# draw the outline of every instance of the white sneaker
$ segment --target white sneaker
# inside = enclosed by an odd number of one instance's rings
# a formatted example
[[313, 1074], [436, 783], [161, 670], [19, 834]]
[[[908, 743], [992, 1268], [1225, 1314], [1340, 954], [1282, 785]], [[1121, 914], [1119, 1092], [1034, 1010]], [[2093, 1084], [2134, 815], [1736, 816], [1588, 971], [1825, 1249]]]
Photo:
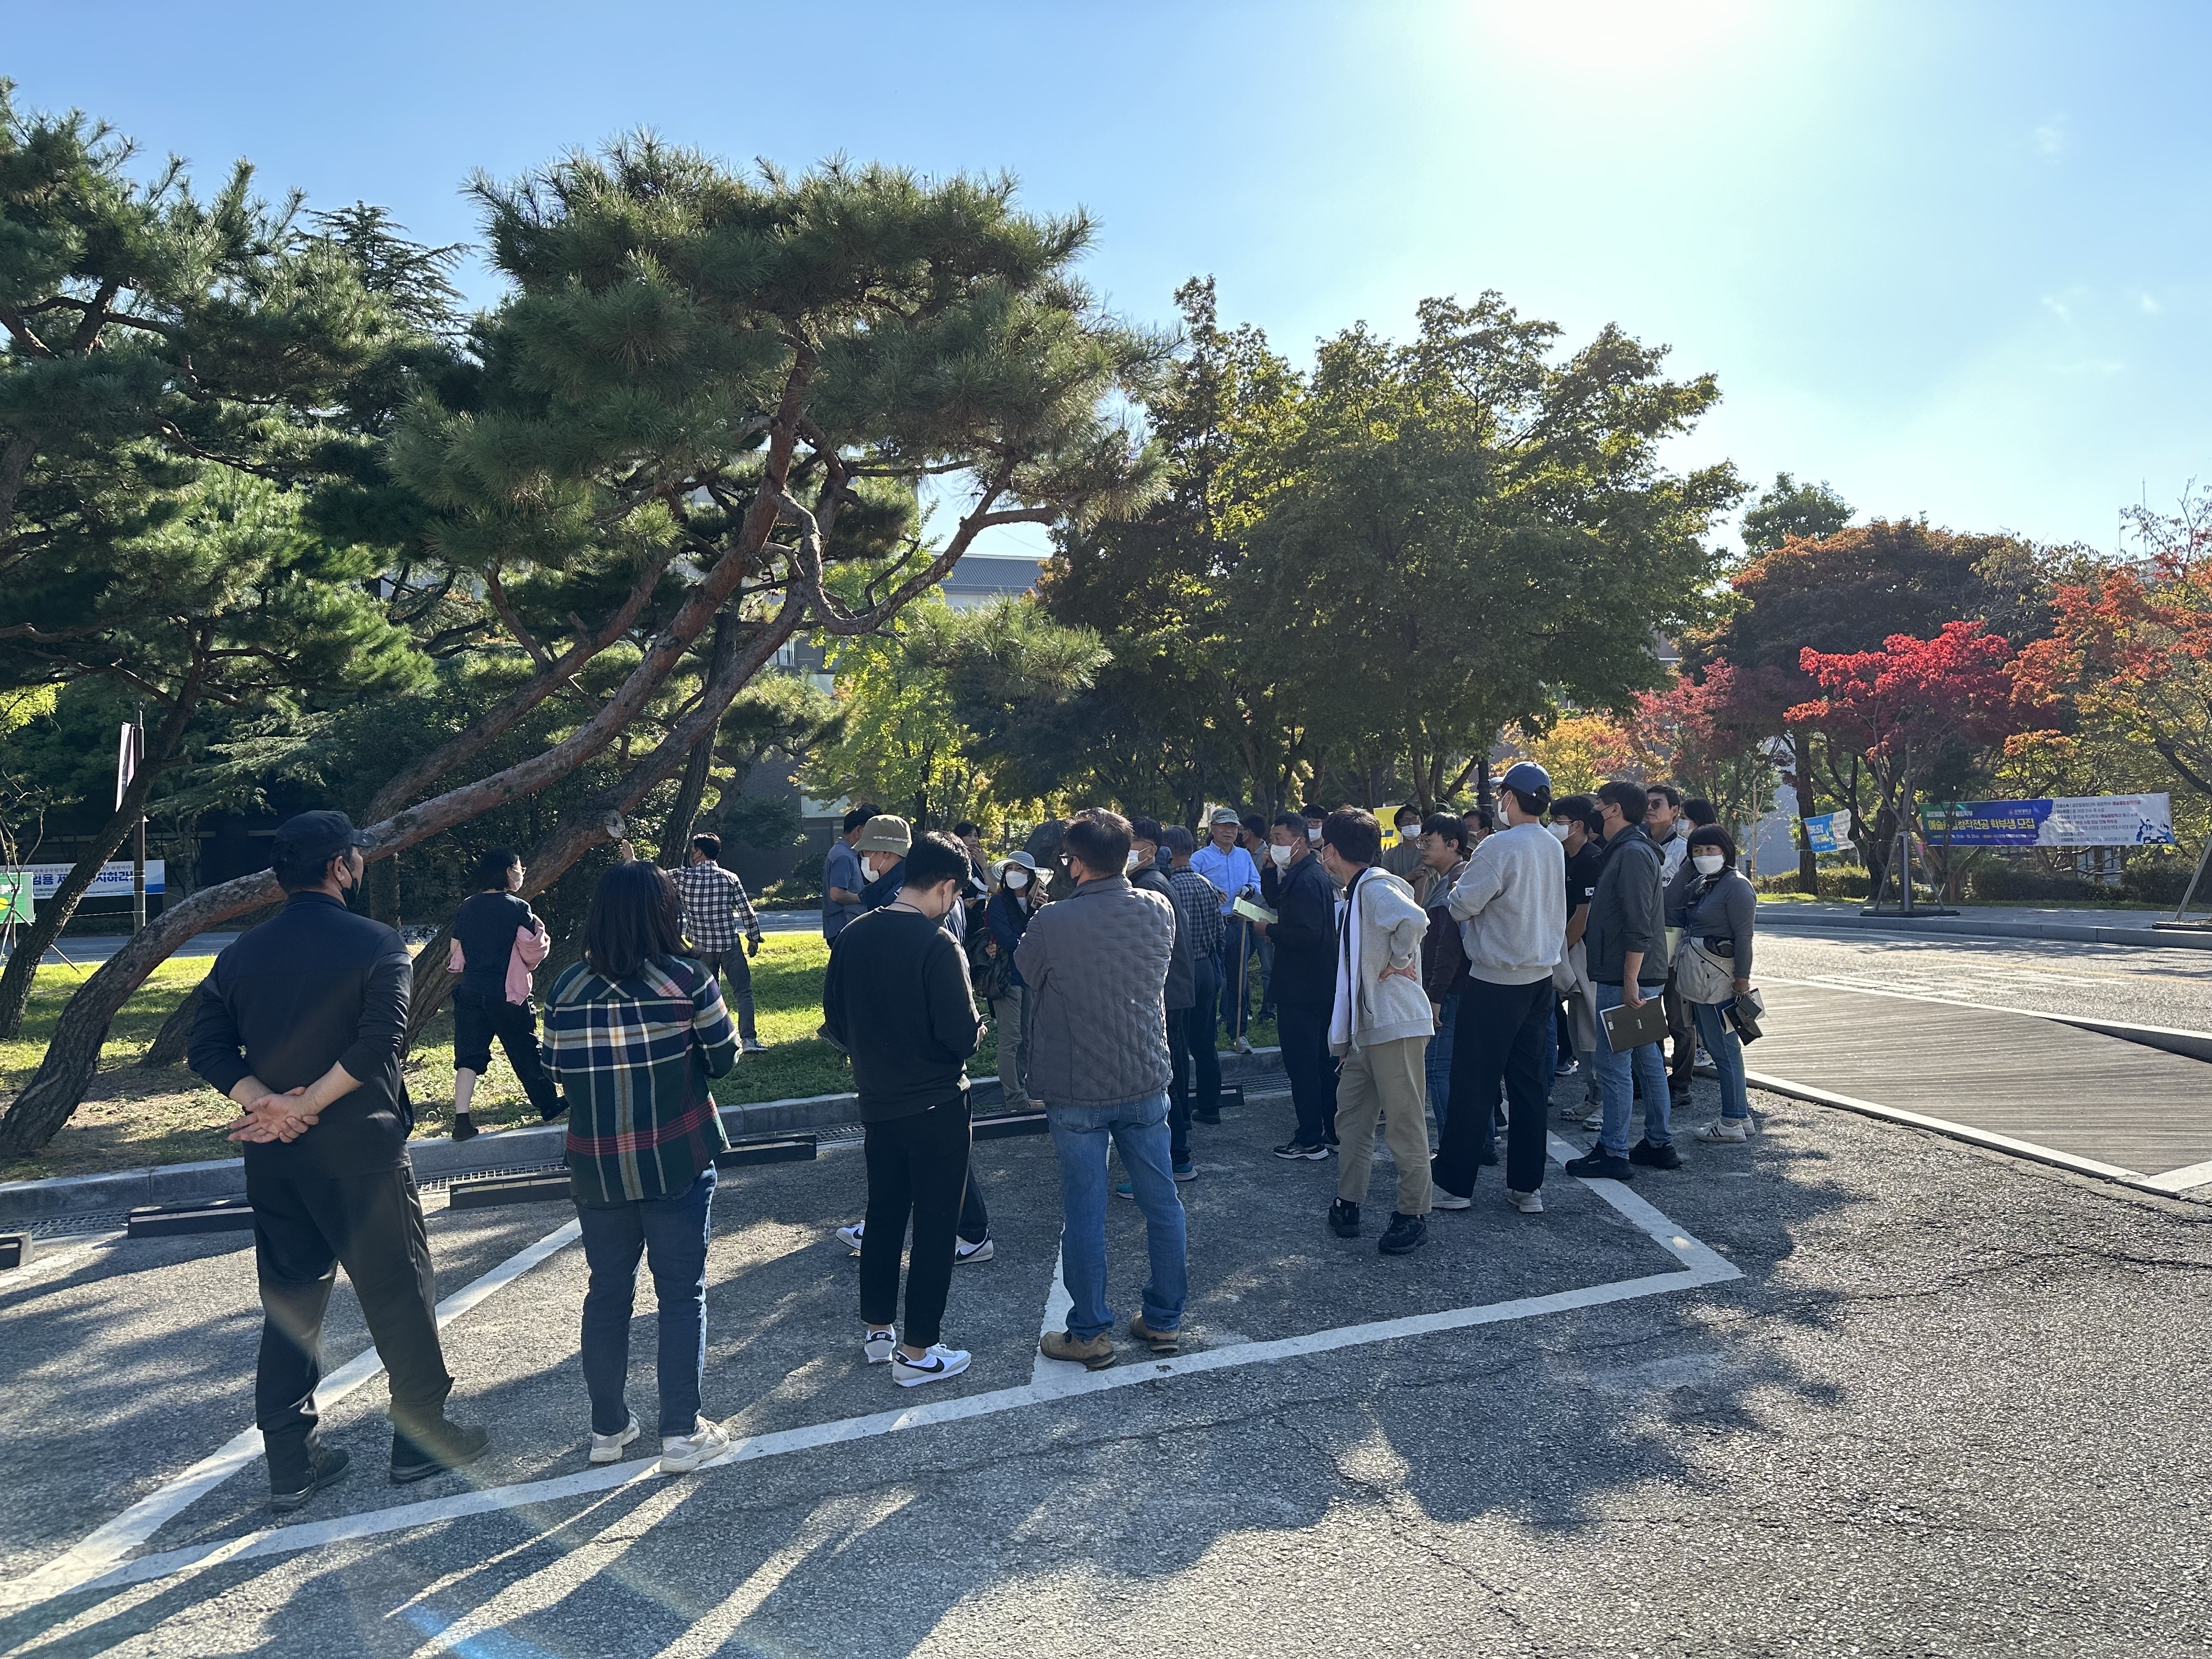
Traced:
[[1749, 1121], [1745, 1119], [1732, 1119], [1724, 1117], [1703, 1125], [1693, 1132], [1694, 1138], [1702, 1141], [1740, 1144], [1748, 1140]]
[[861, 1250], [865, 1222], [861, 1222], [836, 1229], [836, 1235], [838, 1240], [848, 1246], [852, 1255], [858, 1255]]
[[951, 1349], [941, 1344], [931, 1346], [922, 1360], [909, 1359], [902, 1352], [896, 1354], [893, 1360], [893, 1376], [901, 1387], [912, 1387], [961, 1375], [969, 1367], [971, 1355], [966, 1351]]
[[893, 1357], [896, 1343], [896, 1330], [890, 1328], [867, 1329], [864, 1337], [864, 1352], [867, 1364], [873, 1365], [889, 1362]]
[[994, 1258], [994, 1246], [993, 1241], [987, 1237], [979, 1243], [972, 1243], [956, 1238], [955, 1265], [988, 1262]]
[[726, 1431], [718, 1425], [702, 1417], [695, 1431], [690, 1437], [664, 1437], [659, 1468], [662, 1474], [688, 1473], [698, 1468], [729, 1450], [732, 1443]]
[[1522, 1214], [1534, 1214], [1544, 1212], [1544, 1206], [1540, 1191], [1522, 1192], [1508, 1189], [1507, 1196], [1513, 1206]]
[[1586, 1130], [1595, 1133], [1602, 1130], [1604, 1115], [1601, 1109], [1591, 1113], [1583, 1120], [1582, 1127]]
[[746, 1054], [764, 1054], [769, 1052], [768, 1045], [757, 1036], [744, 1039], [741, 1045], [743, 1052]]
[[1711, 1068], [1715, 1065], [1712, 1057], [1709, 1052], [1702, 1044], [1694, 1050], [1693, 1061], [1693, 1067], [1701, 1067]]
[[640, 1437], [642, 1430], [633, 1413], [624, 1428], [616, 1434], [604, 1435], [592, 1432], [588, 1460], [593, 1464], [609, 1464], [620, 1461], [623, 1450]]
[[1463, 1197], [1451, 1194], [1439, 1188], [1432, 1188], [1431, 1208], [1435, 1210], [1465, 1210], [1472, 1207], [1473, 1200], [1471, 1197]]
[[1250, 1055], [1254, 1051], [1253, 1047], [1247, 1038], [1241, 1036], [1236, 1038], [1232, 1045], [1232, 1052], [1241, 1055]]

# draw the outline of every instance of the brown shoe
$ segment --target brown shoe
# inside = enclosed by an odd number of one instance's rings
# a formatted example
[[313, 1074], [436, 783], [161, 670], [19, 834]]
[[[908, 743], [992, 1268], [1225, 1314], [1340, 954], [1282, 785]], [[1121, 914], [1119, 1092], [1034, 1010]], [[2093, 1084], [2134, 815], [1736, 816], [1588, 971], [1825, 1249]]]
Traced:
[[1181, 1350], [1181, 1331], [1158, 1331], [1147, 1327], [1140, 1314], [1131, 1318], [1129, 1328], [1132, 1340], [1147, 1344], [1153, 1355], [1164, 1357], [1176, 1355]]
[[1097, 1370], [1109, 1367], [1115, 1363], [1117, 1357], [1109, 1336], [1103, 1332], [1087, 1340], [1078, 1340], [1064, 1330], [1044, 1333], [1039, 1342], [1040, 1352], [1048, 1358], [1081, 1364], [1088, 1370]]

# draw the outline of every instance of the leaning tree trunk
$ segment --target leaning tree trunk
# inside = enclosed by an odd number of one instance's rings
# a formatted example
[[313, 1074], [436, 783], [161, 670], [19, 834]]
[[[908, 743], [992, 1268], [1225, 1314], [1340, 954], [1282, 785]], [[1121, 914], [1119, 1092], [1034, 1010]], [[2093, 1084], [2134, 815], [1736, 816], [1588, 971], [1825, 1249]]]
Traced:
[[[781, 619], [763, 629], [742, 653], [736, 647], [737, 628], [731, 629], [728, 649], [717, 639], [713, 670], [691, 708], [672, 726], [662, 742], [634, 764], [627, 774], [571, 808], [527, 855], [523, 896], [532, 898], [549, 889], [591, 849], [611, 839], [607, 821], [632, 811], [650, 792], [671, 777], [698, 746], [710, 744], [728, 705], [796, 625]], [[406, 1042], [410, 1046], [450, 994], [455, 977], [447, 970], [450, 922], [415, 957]]]
[[[659, 843], [658, 860], [665, 869], [681, 866], [711, 770], [717, 726], [711, 726], [691, 745], [676, 799], [665, 819]], [[716, 617], [707, 679], [711, 684], [725, 672], [736, 647], [739, 623], [726, 610]]]
[[152, 1043], [137, 1063], [138, 1067], [147, 1069], [164, 1068], [181, 1062], [187, 1054], [191, 1029], [207, 981], [204, 980], [186, 994], [167, 1018]]
[[35, 973], [46, 951], [74, 914], [81, 900], [110, 859], [119, 850], [143, 814], [161, 768], [150, 763], [141, 767], [115, 811], [95, 835], [92, 847], [77, 860], [51, 900], [40, 908], [0, 974], [0, 1038], [19, 1036]]

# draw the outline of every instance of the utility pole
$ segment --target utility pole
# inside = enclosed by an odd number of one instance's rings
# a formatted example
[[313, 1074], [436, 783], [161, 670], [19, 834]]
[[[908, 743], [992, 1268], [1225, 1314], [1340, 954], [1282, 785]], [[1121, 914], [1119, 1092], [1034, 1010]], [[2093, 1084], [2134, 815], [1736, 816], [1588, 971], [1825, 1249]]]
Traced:
[[[134, 831], [133, 884], [133, 935], [143, 933], [147, 926], [146, 867], [146, 817], [142, 810]], [[143, 765], [145, 744], [143, 721], [143, 705], [140, 704], [131, 732], [131, 775], [134, 780]]]

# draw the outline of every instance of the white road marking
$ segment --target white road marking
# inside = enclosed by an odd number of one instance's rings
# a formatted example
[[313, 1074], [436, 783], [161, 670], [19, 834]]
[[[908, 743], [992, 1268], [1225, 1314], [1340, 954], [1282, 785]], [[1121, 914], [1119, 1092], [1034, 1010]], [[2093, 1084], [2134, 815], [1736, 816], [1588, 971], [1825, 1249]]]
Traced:
[[[73, 1548], [24, 1577], [0, 1585], [0, 1608], [27, 1606], [67, 1592], [100, 1577], [179, 1513], [258, 1457], [263, 1449], [261, 1431], [251, 1427], [91, 1534]], [[437, 1304], [436, 1316], [441, 1328], [579, 1237], [580, 1224], [573, 1219]], [[373, 1346], [323, 1378], [314, 1397], [322, 1412], [380, 1373], [384, 1368]]]
[[2212, 1162], [2204, 1162], [2143, 1178], [2139, 1184], [2158, 1191], [2172, 1194], [2188, 1191], [2196, 1188], [2212, 1184]]
[[1848, 991], [1854, 994], [1885, 997], [2039, 1019], [2086, 1030], [2082, 1021], [2163, 1036], [2212, 1039], [2212, 1034], [2183, 1029], [2151, 1026], [2087, 1014], [2070, 1015], [2027, 1008], [1982, 1004], [1958, 998], [1923, 992], [1904, 992], [1833, 977], [1791, 978], [1761, 975], [1765, 982]]
[[[1246, 1342], [1092, 1372], [1057, 1364], [1048, 1381], [749, 1437], [703, 1469], [715, 1470], [763, 1459], [842, 1444], [1186, 1376], [1318, 1356], [1362, 1346], [1530, 1318], [1695, 1289], [1740, 1278], [1741, 1271], [1621, 1183], [1594, 1179], [1582, 1184], [1684, 1264], [1676, 1271], [1489, 1304], [1360, 1324], [1279, 1340]], [[267, 1528], [243, 1535], [114, 1563], [96, 1577], [83, 1573], [65, 1584], [49, 1578], [19, 1601], [35, 1602], [77, 1589], [106, 1589], [201, 1571], [222, 1563], [271, 1557], [615, 1490], [657, 1477], [657, 1462], [648, 1459], [312, 1522]], [[1578, 1154], [1577, 1147], [1547, 1135], [1549, 1154], [1557, 1161]], [[1057, 1271], [1053, 1301], [1066, 1297]]]

